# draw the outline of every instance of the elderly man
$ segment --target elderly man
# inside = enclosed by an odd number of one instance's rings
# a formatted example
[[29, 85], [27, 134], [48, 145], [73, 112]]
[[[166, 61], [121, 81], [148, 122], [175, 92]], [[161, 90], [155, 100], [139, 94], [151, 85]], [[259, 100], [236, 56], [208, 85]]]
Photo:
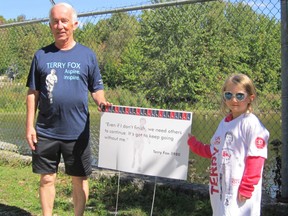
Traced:
[[[51, 8], [49, 13], [50, 21], [50, 28], [54, 38], [55, 42], [45, 47], [40, 49], [35, 54], [31, 66], [27, 81], [28, 92], [27, 97], [26, 136], [27, 141], [32, 151], [32, 164], [33, 172], [40, 174], [40, 197], [43, 215], [48, 216], [52, 215], [55, 196], [55, 184], [57, 171], [61, 156], [63, 157], [65, 165], [65, 172], [72, 177], [74, 210], [74, 214], [77, 216], [83, 215], [89, 192], [87, 176], [91, 174], [92, 170], [91, 165], [91, 152], [89, 142], [89, 121], [88, 98], [89, 92], [97, 105], [100, 112], [100, 104], [107, 106], [112, 105], [105, 99], [102, 80], [95, 53], [88, 48], [78, 43], [74, 39], [73, 34], [78, 25], [77, 14], [71, 5], [64, 3], [58, 3]], [[39, 110], [35, 127], [34, 125], [35, 115], [37, 106]]]

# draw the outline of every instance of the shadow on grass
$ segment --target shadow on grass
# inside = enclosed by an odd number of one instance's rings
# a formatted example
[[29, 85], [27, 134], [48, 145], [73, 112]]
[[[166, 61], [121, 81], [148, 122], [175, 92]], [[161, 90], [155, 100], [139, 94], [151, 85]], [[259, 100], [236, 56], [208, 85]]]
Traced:
[[32, 216], [32, 214], [20, 208], [14, 206], [10, 206], [6, 205], [0, 203], [0, 215], [11, 216]]

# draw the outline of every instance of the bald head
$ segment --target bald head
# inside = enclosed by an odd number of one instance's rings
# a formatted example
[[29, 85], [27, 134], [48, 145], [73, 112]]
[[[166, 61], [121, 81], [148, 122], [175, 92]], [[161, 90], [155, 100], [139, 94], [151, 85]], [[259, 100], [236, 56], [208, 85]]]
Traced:
[[51, 23], [53, 18], [52, 15], [52, 11], [57, 7], [64, 7], [70, 11], [71, 11], [72, 18], [73, 22], [77, 22], [77, 13], [75, 9], [69, 4], [68, 3], [60, 2], [62, 3], [58, 3], [52, 6], [49, 12], [49, 22]]
[[56, 47], [62, 50], [64, 50], [71, 49], [76, 43], [74, 39], [74, 30], [76, 30], [78, 26], [77, 16], [76, 12], [72, 6], [66, 3], [58, 3], [51, 8], [50, 13], [50, 21], [49, 25], [52, 33], [54, 37]]

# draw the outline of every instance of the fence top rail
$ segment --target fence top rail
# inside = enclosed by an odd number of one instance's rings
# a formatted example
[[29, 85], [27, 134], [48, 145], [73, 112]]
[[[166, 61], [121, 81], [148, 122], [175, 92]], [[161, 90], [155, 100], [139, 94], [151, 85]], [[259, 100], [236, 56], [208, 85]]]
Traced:
[[[177, 1], [168, 2], [153, 4], [139, 6], [127, 7], [113, 9], [101, 11], [96, 11], [83, 13], [79, 13], [78, 16], [79, 17], [93, 16], [106, 14], [110, 14], [124, 12], [142, 10], [149, 9], [153, 9], [163, 7], [171, 6], [188, 4], [197, 3], [201, 3], [215, 1], [217, 0], [175, 0]], [[0, 25], [0, 29], [3, 28], [13, 27], [17, 26], [33, 24], [37, 23], [48, 22], [50, 18], [43, 18], [41, 19], [36, 19], [19, 22], [10, 23], [8, 24], [4, 24]]]

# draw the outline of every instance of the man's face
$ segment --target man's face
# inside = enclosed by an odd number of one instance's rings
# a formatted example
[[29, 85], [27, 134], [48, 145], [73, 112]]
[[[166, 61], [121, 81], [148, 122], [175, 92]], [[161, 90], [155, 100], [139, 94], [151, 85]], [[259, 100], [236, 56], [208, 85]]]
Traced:
[[73, 21], [72, 12], [64, 6], [59, 5], [54, 7], [51, 12], [50, 28], [54, 37], [56, 43], [64, 43], [73, 40], [73, 33], [76, 28], [77, 28], [78, 22]]

